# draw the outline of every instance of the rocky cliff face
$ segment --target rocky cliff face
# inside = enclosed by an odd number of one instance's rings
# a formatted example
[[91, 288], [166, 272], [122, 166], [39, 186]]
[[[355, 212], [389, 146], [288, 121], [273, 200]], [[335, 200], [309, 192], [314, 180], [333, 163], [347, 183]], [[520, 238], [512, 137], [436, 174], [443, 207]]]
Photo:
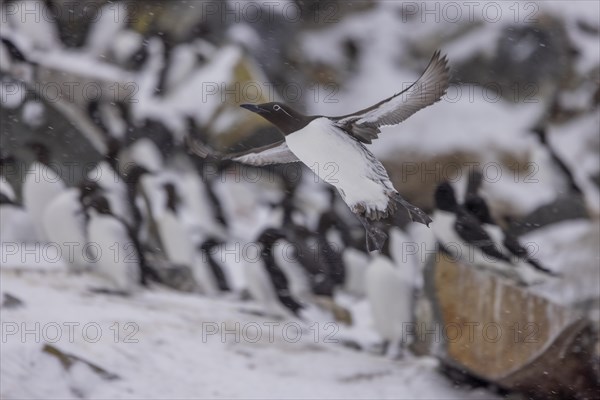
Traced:
[[436, 253], [429, 261], [425, 274], [425, 286], [417, 310], [421, 311], [410, 334], [415, 351], [424, 354], [433, 354], [440, 358], [451, 371], [474, 376], [496, 384], [506, 389], [521, 391], [535, 398], [592, 398], [599, 388], [594, 369], [598, 357], [597, 346], [600, 339], [592, 321], [576, 310], [553, 303], [488, 272], [475, 269], [471, 266], [456, 262], [443, 253]]

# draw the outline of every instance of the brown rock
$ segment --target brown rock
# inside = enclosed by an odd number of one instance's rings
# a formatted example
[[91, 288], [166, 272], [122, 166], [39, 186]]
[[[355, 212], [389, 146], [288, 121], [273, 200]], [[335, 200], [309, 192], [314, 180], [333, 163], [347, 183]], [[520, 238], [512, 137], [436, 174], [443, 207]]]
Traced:
[[445, 364], [465, 372], [469, 375], [494, 383], [506, 389], [521, 391], [535, 398], [590, 398], [590, 394], [600, 388], [593, 369], [594, 349], [597, 339], [590, 321], [568, 308], [553, 303], [488, 272], [452, 261], [449, 257], [438, 253], [430, 262], [426, 270], [424, 297], [420, 300], [429, 306], [418, 307], [422, 310], [431, 310], [418, 315], [413, 347], [418, 353], [435, 355]]

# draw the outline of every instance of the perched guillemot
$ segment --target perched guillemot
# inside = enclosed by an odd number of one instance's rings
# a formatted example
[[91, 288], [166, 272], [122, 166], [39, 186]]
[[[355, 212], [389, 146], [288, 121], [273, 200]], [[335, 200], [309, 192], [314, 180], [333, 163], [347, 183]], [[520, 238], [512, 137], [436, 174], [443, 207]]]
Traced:
[[87, 216], [85, 210], [95, 192], [99, 190], [99, 185], [95, 182], [85, 178], [77, 187], [69, 188], [52, 199], [46, 208], [41, 222], [45, 232], [50, 241], [60, 248], [62, 259], [71, 271], [78, 271], [85, 270], [89, 265], [89, 258], [86, 252], [87, 234], [86, 230]]
[[93, 271], [105, 279], [110, 286], [96, 291], [100, 292], [128, 295], [135, 291], [143, 278], [144, 260], [139, 243], [135, 235], [124, 221], [112, 213], [107, 198], [98, 194], [89, 202], [90, 218], [87, 228], [88, 237], [90, 245], [91, 262]]
[[[433, 104], [441, 99], [449, 85], [449, 70], [446, 57], [437, 50], [419, 79], [408, 88], [372, 106], [354, 113], [337, 117], [328, 117], [320, 115], [308, 116], [303, 115], [284, 104], [274, 102], [256, 105], [244, 104], [240, 106], [260, 115], [278, 128], [284, 136], [273, 144], [235, 154], [218, 154], [202, 144], [190, 139], [190, 146], [194, 152], [203, 157], [210, 155], [258, 166], [301, 161], [326, 182], [336, 187], [342, 198], [367, 229], [368, 249], [380, 249], [386, 239], [385, 233], [369, 222], [387, 217], [395, 212], [398, 203], [406, 208], [412, 220], [427, 225], [432, 221], [427, 214], [401, 197], [392, 184], [384, 167], [365, 146], [378, 137], [380, 127], [399, 124], [421, 109]], [[321, 176], [326, 163], [336, 165], [336, 173]]]
[[[24, 208], [17, 204], [13, 194], [6, 189], [10, 186], [0, 186], [0, 243], [11, 243], [18, 244], [38, 241], [36, 234], [35, 225], [29, 213]], [[9, 190], [12, 191], [12, 186]]]
[[483, 175], [478, 171], [472, 171], [469, 176], [466, 194], [464, 204], [465, 209], [472, 214], [483, 224], [483, 228], [488, 234], [492, 238], [497, 241], [501, 241], [503, 245], [512, 255], [517, 257], [541, 272], [556, 276], [557, 274], [545, 267], [541, 265], [539, 261], [532, 257], [527, 249], [522, 246], [517, 236], [502, 228], [494, 219], [486, 200], [478, 193], [483, 180]]
[[[413, 319], [414, 268], [409, 261], [401, 264], [393, 257], [392, 246], [399, 241], [392, 240], [398, 236], [392, 236], [384, 245], [380, 254], [375, 255], [368, 267], [365, 276], [365, 289], [372, 313], [374, 327], [383, 340], [382, 353], [402, 357], [405, 346], [405, 331]], [[408, 239], [398, 231], [401, 240]]]
[[[204, 281], [198, 283], [198, 277], [196, 273], [197, 264], [200, 264], [200, 256], [196, 249], [189, 232], [185, 225], [179, 211], [180, 200], [175, 185], [171, 182], [167, 182], [162, 184], [164, 196], [164, 204], [151, 205], [150, 225], [154, 226], [155, 234], [158, 246], [157, 250], [161, 251], [172, 266], [187, 268], [192, 272], [197, 284], [201, 288], [203, 293], [207, 293], [203, 285]], [[160, 192], [155, 192], [157, 198]]]
[[25, 145], [32, 150], [35, 155], [35, 160], [28, 169], [22, 189], [23, 201], [24, 207], [30, 215], [35, 225], [37, 236], [39, 240], [47, 242], [48, 238], [42, 224], [43, 216], [47, 207], [52, 200], [66, 189], [66, 185], [60, 175], [52, 168], [51, 163], [50, 151], [45, 144], [38, 142], [30, 142]]
[[474, 170], [469, 173], [464, 201], [464, 205], [465, 209], [475, 216], [481, 222], [485, 224], [496, 224], [486, 201], [479, 193], [483, 180], [483, 175], [478, 170]]
[[268, 313], [279, 316], [285, 316], [287, 312], [291, 312], [294, 316], [299, 316], [300, 312], [304, 307], [292, 295], [289, 289], [289, 279], [277, 264], [274, 255], [274, 244], [280, 239], [285, 238], [285, 233], [280, 230], [272, 228], [268, 228], [260, 234], [257, 241], [261, 246], [261, 258], [260, 262], [249, 262], [246, 266], [245, 270], [248, 289], [252, 297], [263, 305]]
[[224, 243], [212, 237], [208, 237], [199, 247], [204, 256], [203, 261], [207, 263], [212, 275], [213, 281], [220, 291], [231, 291], [231, 286], [223, 269], [223, 266], [213, 257], [214, 249]]
[[14, 189], [6, 177], [8, 169], [18, 161], [13, 155], [5, 155], [0, 153], [0, 243], [16, 243], [37, 242], [37, 238], [34, 223], [29, 213], [17, 203], [16, 196]]
[[454, 257], [468, 262], [474, 265], [497, 271], [501, 274], [512, 278], [523, 284], [529, 284], [538, 282], [542, 279], [542, 275], [534, 265], [535, 270], [530, 269], [532, 265], [519, 258], [511, 257], [512, 253], [502, 239], [502, 232], [490, 234], [479, 219], [462, 205], [457, 202], [453, 187], [447, 182], [443, 182], [436, 188], [435, 197], [436, 210], [434, 214], [435, 224], [433, 224], [434, 234], [444, 250]]

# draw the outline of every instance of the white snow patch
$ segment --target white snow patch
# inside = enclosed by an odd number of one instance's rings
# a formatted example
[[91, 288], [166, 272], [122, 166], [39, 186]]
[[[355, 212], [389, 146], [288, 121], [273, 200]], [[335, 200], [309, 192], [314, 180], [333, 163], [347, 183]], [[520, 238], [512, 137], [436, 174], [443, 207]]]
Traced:
[[[91, 294], [87, 289], [94, 281], [91, 275], [68, 275], [64, 273], [36, 273], [18, 274], [2, 270], [2, 294], [10, 293], [23, 301], [25, 305], [2, 310], [3, 327], [11, 328], [3, 344], [2, 381], [2, 398], [202, 398], [213, 397], [236, 398], [461, 398], [470, 399], [495, 397], [485, 391], [458, 389], [435, 372], [436, 362], [430, 358], [408, 359], [399, 362], [325, 342], [323, 326], [316, 332], [307, 328], [299, 332], [290, 321], [273, 321], [241, 312], [244, 304], [225, 299], [212, 299], [155, 288], [130, 297]], [[41, 351], [46, 341], [58, 349], [81, 358], [119, 376], [117, 380], [106, 380], [78, 361], [67, 371], [56, 358]], [[278, 324], [270, 335], [267, 323]], [[35, 332], [22, 337], [24, 328]], [[263, 334], [257, 340], [256, 332]]]

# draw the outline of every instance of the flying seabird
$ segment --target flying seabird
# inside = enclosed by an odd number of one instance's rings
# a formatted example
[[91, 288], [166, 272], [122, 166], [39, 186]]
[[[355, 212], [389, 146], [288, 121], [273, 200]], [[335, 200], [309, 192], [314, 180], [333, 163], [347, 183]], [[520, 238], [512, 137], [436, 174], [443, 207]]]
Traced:
[[[278, 128], [283, 135], [281, 139], [269, 145], [234, 154], [219, 154], [205, 145], [189, 138], [190, 146], [195, 153], [203, 157], [212, 156], [257, 166], [285, 163], [302, 162], [323, 180], [336, 187], [342, 198], [367, 229], [367, 245], [370, 250], [381, 248], [387, 236], [383, 231], [369, 223], [389, 216], [395, 212], [398, 203], [406, 209], [413, 221], [428, 225], [432, 221], [427, 214], [401, 197], [392, 184], [384, 167], [365, 146], [377, 138], [381, 127], [399, 124], [421, 109], [433, 104], [441, 99], [449, 86], [449, 70], [446, 57], [437, 50], [420, 78], [408, 88], [370, 107], [348, 115], [333, 117], [319, 115], [305, 116], [282, 103], [274, 102], [255, 105], [242, 103], [241, 107], [260, 115]], [[332, 174], [327, 165], [332, 165], [335, 169]]]

